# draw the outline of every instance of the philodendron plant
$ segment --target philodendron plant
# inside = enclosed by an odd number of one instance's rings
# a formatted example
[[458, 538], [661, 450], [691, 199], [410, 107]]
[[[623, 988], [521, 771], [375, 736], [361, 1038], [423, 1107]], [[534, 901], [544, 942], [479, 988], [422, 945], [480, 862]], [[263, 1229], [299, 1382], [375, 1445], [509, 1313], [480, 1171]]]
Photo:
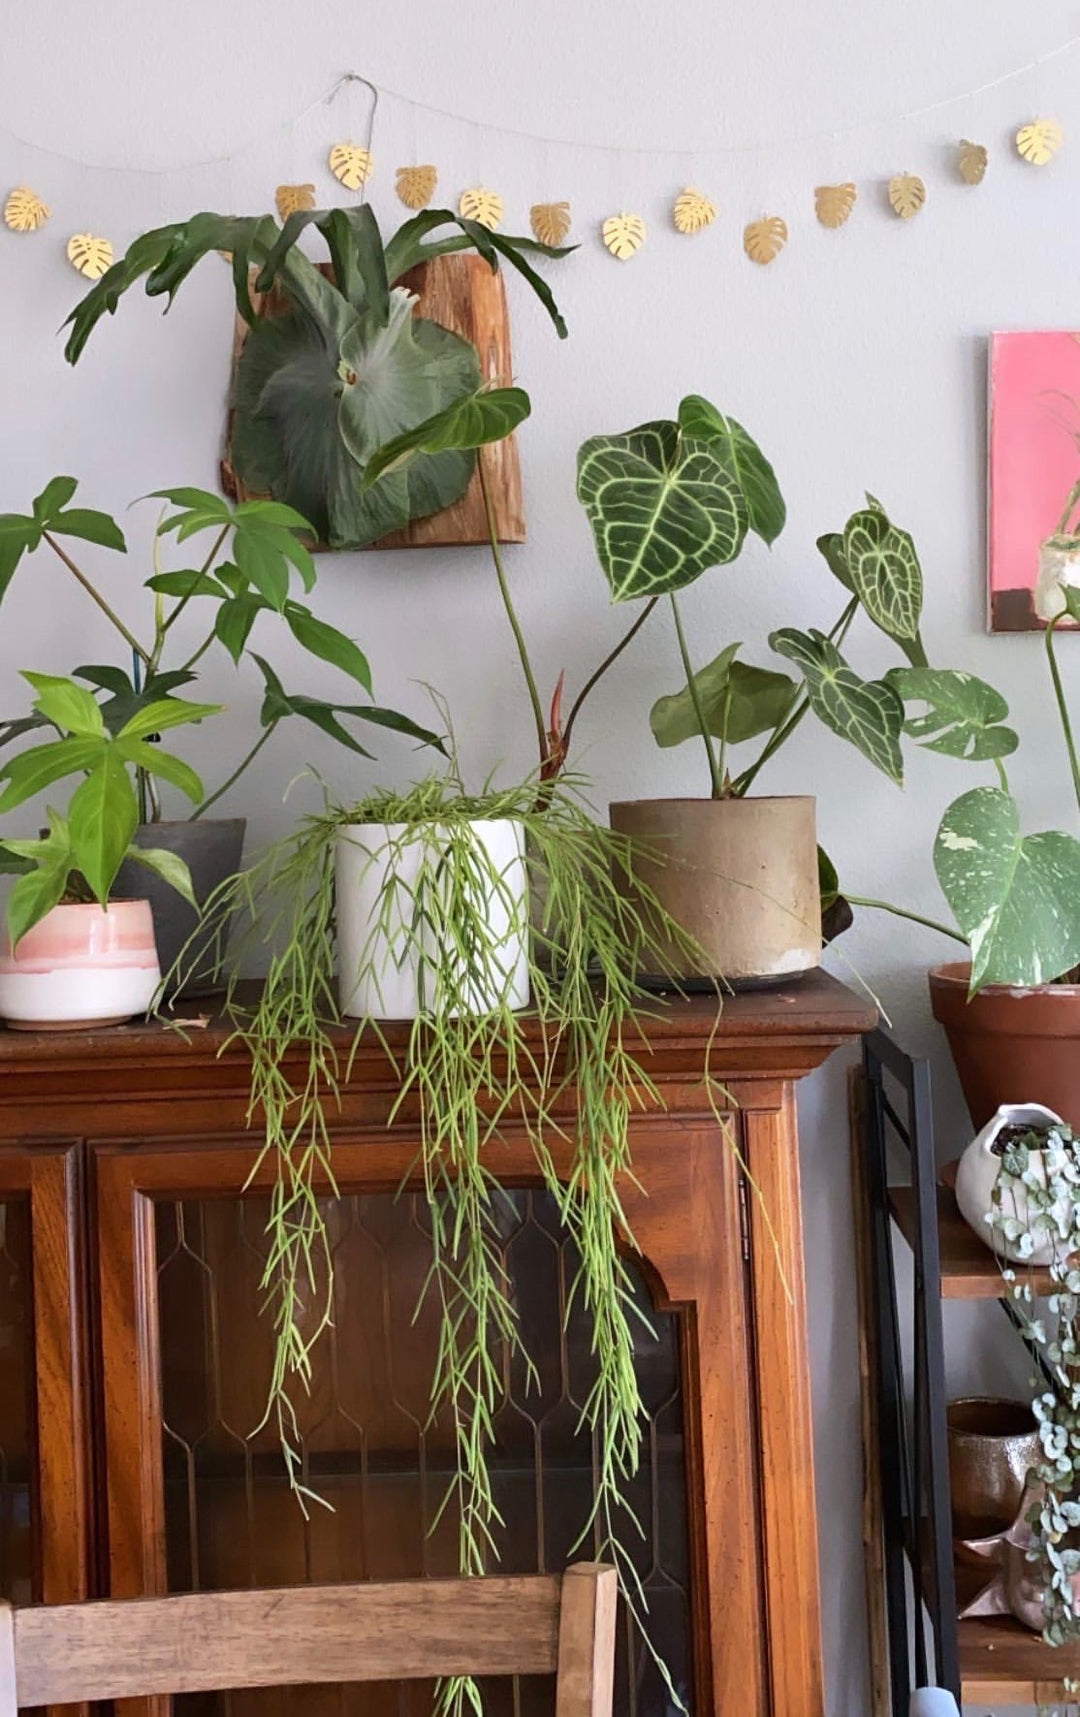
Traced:
[[12, 948], [63, 899], [107, 904], [121, 864], [127, 857], [159, 875], [195, 906], [191, 880], [185, 862], [171, 852], [134, 846], [133, 837], [140, 817], [134, 779], [138, 771], [169, 781], [196, 803], [202, 798], [202, 784], [191, 767], [160, 745], [161, 733], [217, 714], [220, 706], [192, 703], [169, 696], [143, 702], [111, 730], [94, 695], [71, 679], [28, 672], [24, 675], [36, 693], [33, 713], [58, 736], [20, 751], [0, 768], [0, 814], [9, 812], [62, 780], [80, 776], [64, 817], [51, 808], [47, 812], [48, 832], [39, 838], [2, 838], [3, 870], [20, 873], [7, 898], [7, 925]]
[[[362, 488], [361, 471], [380, 446], [481, 386], [481, 359], [473, 343], [414, 311], [416, 296], [401, 283], [417, 265], [452, 252], [474, 250], [494, 268], [505, 261], [524, 277], [549, 313], [561, 337], [567, 332], [547, 285], [527, 260], [530, 253], [559, 258], [568, 251], [491, 231], [447, 210], [427, 210], [408, 221], [385, 243], [369, 206], [298, 211], [280, 227], [271, 215], [240, 218], [207, 213], [143, 234], [82, 300], [71, 316], [66, 355], [75, 364], [101, 315], [114, 312], [124, 291], [145, 276], [147, 296], [171, 299], [200, 259], [210, 253], [230, 253], [237, 309], [249, 328], [234, 371], [230, 452], [234, 470], [248, 492], [286, 503], [308, 520], [321, 541], [335, 548], [361, 547], [461, 499], [473, 474], [475, 455], [469, 448], [445, 447]], [[330, 279], [296, 245], [309, 226], [325, 239], [333, 271]], [[250, 271], [256, 270], [256, 295], [280, 288], [288, 302], [284, 314], [270, 315], [252, 297]], [[452, 235], [429, 241], [429, 235], [448, 226]]]
[[[2, 601], [23, 558], [46, 546], [108, 619], [134, 665], [131, 671], [116, 664], [76, 666], [73, 676], [93, 689], [106, 729], [115, 736], [142, 711], [197, 680], [196, 669], [210, 650], [222, 649], [237, 667], [246, 656], [253, 662], [265, 686], [256, 741], [204, 799], [199, 793], [192, 816], [200, 817], [235, 783], [285, 719], [295, 717], [312, 724], [359, 756], [371, 756], [347, 725], [358, 721], [439, 746], [438, 737], [399, 712], [365, 701], [339, 702], [287, 691], [276, 669], [250, 643], [256, 625], [281, 627], [311, 656], [344, 672], [370, 700], [373, 685], [367, 658], [355, 641], [321, 618], [291, 592], [295, 577], [309, 595], [317, 578], [309, 547], [311, 529], [304, 517], [278, 502], [250, 501], [237, 506], [198, 488], [177, 488], [156, 492], [165, 505], [156, 533], [153, 570], [144, 581], [152, 627], [137, 634], [114, 609], [90, 574], [73, 558], [73, 540], [122, 553], [127, 552], [124, 535], [116, 521], [105, 513], [71, 505], [77, 486], [73, 477], [56, 477], [33, 502], [31, 513], [0, 515], [0, 597]], [[138, 764], [137, 793], [142, 822], [160, 821], [161, 809], [154, 769]], [[52, 722], [52, 715], [38, 705], [32, 714], [0, 724], [0, 748]], [[202, 545], [195, 568], [165, 569], [160, 552], [171, 538], [179, 545], [198, 538]], [[211, 617], [196, 641], [177, 651], [176, 623], [191, 604]]]

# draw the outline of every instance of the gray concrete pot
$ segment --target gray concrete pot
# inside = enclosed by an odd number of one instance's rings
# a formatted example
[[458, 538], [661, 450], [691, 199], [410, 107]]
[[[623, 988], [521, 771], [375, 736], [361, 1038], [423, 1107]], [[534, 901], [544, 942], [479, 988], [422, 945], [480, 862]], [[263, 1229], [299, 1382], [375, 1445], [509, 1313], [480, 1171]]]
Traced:
[[820, 965], [821, 923], [814, 798], [805, 797], [712, 800], [672, 799], [613, 803], [609, 809], [612, 828], [639, 843], [639, 856], [622, 882], [631, 899], [642, 904], [634, 879], [650, 890], [668, 914], [698, 944], [703, 959], [693, 964], [675, 947], [665, 943], [641, 977], [654, 985], [675, 979], [688, 984], [721, 978], [734, 987], [755, 988], [786, 982]]
[[[183, 858], [191, 872], [195, 896], [201, 907], [220, 884], [241, 869], [246, 818], [152, 823], [138, 826], [133, 843], [143, 848], [163, 848]], [[165, 979], [198, 926], [198, 915], [184, 899], [157, 874], [129, 859], [120, 868], [114, 892], [117, 896], [140, 896], [150, 901], [160, 965]], [[185, 997], [208, 994], [220, 987], [220, 965], [209, 945], [201, 950], [197, 945], [188, 950], [184, 960], [190, 974], [181, 991]], [[178, 987], [167, 985], [166, 993], [176, 995]]]

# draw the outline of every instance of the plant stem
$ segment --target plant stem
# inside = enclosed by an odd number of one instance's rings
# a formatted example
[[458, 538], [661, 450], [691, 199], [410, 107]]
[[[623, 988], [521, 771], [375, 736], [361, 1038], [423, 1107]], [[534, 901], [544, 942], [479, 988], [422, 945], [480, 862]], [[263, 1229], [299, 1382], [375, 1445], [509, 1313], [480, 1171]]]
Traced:
[[718, 772], [722, 782], [726, 781], [726, 759], [728, 744], [728, 726], [733, 688], [729, 680], [724, 699], [718, 763]]
[[1068, 528], [1070, 517], [1080, 498], [1080, 480], [1078, 480], [1070, 490], [1057, 530], [1059, 536], [1069, 535]]
[[105, 615], [133, 651], [149, 666], [151, 658], [120, 618], [51, 534], [45, 530], [43, 537], [82, 587]]
[[616, 645], [603, 660], [585, 683], [574, 702], [567, 718], [563, 732], [564, 748], [568, 748], [572, 730], [577, 716], [582, 706], [598, 682], [628, 646], [654, 609], [660, 598], [654, 597], [647, 602], [638, 616]]
[[671, 593], [670, 599], [679, 648], [690, 695], [707, 755], [712, 788], [711, 796], [716, 800], [724, 797], [723, 783], [707, 722], [697, 686], [675, 594]]
[[994, 762], [1001, 788], [1007, 794], [1010, 790], [1007, 774], [1003, 763], [1000, 758], [995, 758]]
[[843, 890], [844, 897], [851, 905], [881, 910], [935, 931], [967, 947], [969, 942], [962, 934], [930, 918], [880, 899], [856, 896]]
[[1080, 769], [1068, 706], [1057, 660], [1054, 637], [1058, 619], [1053, 619], [1046, 626], [1044, 635], [1046, 651], [1072, 773], [1073, 785], [1078, 807], [1080, 809]]
[[512, 630], [520, 662], [527, 686], [536, 727], [541, 767], [546, 762], [548, 749], [547, 729], [543, 709], [523, 632], [513, 605], [502, 559], [493, 507], [485, 474], [483, 448], [477, 450], [477, 467], [493, 559], [503, 605]]
[[[155, 667], [160, 657], [160, 652], [165, 636], [191, 599], [192, 593], [190, 589], [185, 595], [179, 598], [176, 605], [165, 620], [161, 628], [158, 648], [154, 660]], [[206, 575], [216, 559], [232, 526], [227, 522], [218, 534], [208, 555], [198, 573], [198, 580]], [[215, 635], [212, 630], [210, 636], [203, 648], [207, 647]]]
[[193, 813], [189, 821], [196, 821], [232, 787], [249, 766], [276, 729], [277, 720], [265, 727], [259, 738], [235, 769], [215, 792], [208, 797]]

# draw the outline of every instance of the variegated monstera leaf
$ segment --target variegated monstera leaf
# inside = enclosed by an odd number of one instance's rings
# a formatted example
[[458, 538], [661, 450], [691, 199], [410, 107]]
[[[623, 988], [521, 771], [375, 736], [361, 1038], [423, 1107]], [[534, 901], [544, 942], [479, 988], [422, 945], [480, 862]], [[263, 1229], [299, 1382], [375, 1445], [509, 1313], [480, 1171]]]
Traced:
[[1058, 830], [1022, 836], [1017, 806], [1010, 794], [997, 787], [979, 787], [964, 794], [947, 809], [935, 842], [934, 861], [939, 882], [971, 951], [971, 992], [991, 983], [1025, 986], [1053, 982], [1080, 962], [1080, 841]]
[[748, 527], [748, 506], [736, 477], [708, 442], [683, 435], [674, 421], [657, 421], [622, 434], [593, 437], [579, 450], [577, 492], [592, 526], [597, 552], [615, 602], [670, 594], [692, 584], [707, 568], [732, 562], [741, 549]]

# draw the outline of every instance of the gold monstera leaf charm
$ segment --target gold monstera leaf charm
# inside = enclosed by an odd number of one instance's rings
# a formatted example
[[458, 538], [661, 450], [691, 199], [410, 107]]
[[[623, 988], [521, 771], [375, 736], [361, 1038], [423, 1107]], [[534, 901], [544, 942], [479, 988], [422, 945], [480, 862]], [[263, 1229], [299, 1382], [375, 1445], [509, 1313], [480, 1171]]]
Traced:
[[1056, 120], [1040, 118], [1023, 125], [1016, 133], [1015, 142], [1017, 150], [1023, 159], [1033, 165], [1041, 167], [1049, 164], [1061, 147], [1064, 140], [1064, 130]]
[[10, 192], [4, 204], [3, 217], [5, 225], [14, 232], [29, 233], [39, 230], [51, 216], [51, 210], [37, 194], [26, 186], [18, 186]]
[[358, 191], [365, 185], [372, 173], [374, 164], [371, 151], [349, 140], [332, 146], [328, 156], [328, 164], [331, 172], [347, 190]]
[[637, 214], [623, 212], [606, 218], [602, 226], [602, 236], [604, 245], [617, 260], [623, 261], [632, 259], [640, 250], [646, 240], [646, 222]]
[[571, 206], [569, 201], [534, 204], [530, 210], [530, 227], [538, 242], [551, 246], [560, 246], [567, 235], [571, 225]]
[[275, 203], [280, 220], [284, 223], [293, 213], [315, 209], [316, 203], [315, 185], [310, 184], [283, 184], [278, 186], [275, 195]]
[[490, 230], [497, 230], [503, 220], [504, 206], [502, 197], [486, 187], [471, 187], [462, 193], [459, 202], [459, 214], [464, 218], [472, 220]]
[[767, 266], [774, 261], [786, 244], [788, 236], [787, 224], [780, 216], [770, 216], [750, 224], [744, 229], [744, 249], [749, 259], [761, 266]]
[[672, 216], [676, 229], [682, 234], [695, 234], [705, 229], [715, 220], [717, 212], [716, 205], [696, 187], [687, 187], [674, 201]]
[[66, 252], [69, 261], [80, 274], [93, 281], [100, 280], [112, 265], [114, 260], [113, 246], [109, 240], [89, 233], [80, 233], [72, 236], [68, 242]]
[[815, 213], [820, 224], [830, 229], [837, 229], [846, 223], [854, 208], [857, 198], [857, 189], [855, 183], [850, 181], [835, 185], [820, 185], [815, 188]]
[[926, 186], [919, 176], [904, 173], [893, 177], [889, 180], [888, 191], [889, 201], [894, 213], [901, 219], [909, 220], [920, 212], [926, 202]]
[[986, 173], [988, 161], [988, 153], [986, 147], [965, 139], [959, 143], [957, 155], [957, 169], [961, 178], [966, 185], [973, 186], [980, 184]]
[[438, 176], [436, 166], [429, 164], [405, 166], [396, 169], [395, 188], [400, 201], [408, 208], [415, 211], [425, 208], [430, 202], [436, 188]]

